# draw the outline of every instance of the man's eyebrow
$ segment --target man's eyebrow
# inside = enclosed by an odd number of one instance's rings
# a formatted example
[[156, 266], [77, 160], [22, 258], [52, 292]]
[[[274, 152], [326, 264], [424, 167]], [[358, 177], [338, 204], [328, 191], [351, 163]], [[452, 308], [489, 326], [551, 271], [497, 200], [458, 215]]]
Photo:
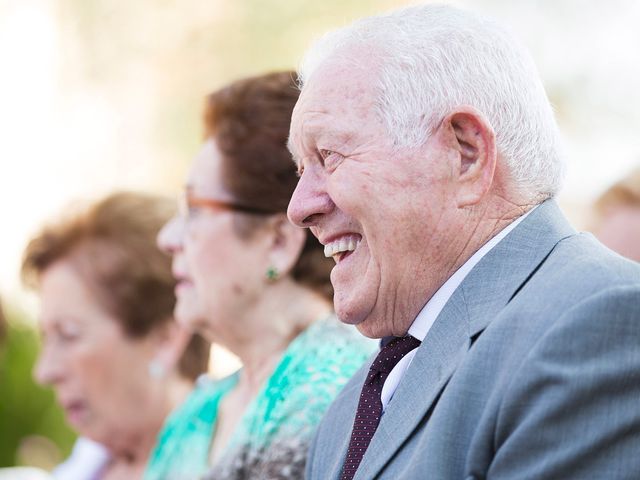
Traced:
[[[351, 141], [355, 134], [355, 130], [350, 129], [346, 130], [333, 127], [331, 128], [324, 128], [311, 122], [306, 124], [306, 132], [309, 138], [304, 139], [314, 143], [323, 138], [334, 138], [334, 143], [336, 142], [345, 144]], [[286, 145], [292, 157], [292, 160], [296, 166], [302, 161], [302, 157], [298, 154], [298, 150], [294, 144], [291, 134], [287, 139]]]
[[292, 158], [292, 161], [297, 165], [299, 162], [299, 157], [296, 152], [292, 141], [290, 135], [287, 140], [286, 146], [291, 154]]

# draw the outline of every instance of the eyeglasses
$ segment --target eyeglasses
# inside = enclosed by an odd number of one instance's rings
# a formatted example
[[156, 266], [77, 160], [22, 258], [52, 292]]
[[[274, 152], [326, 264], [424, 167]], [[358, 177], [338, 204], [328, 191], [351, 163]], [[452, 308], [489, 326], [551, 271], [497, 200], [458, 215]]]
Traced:
[[179, 197], [178, 204], [178, 211], [180, 216], [187, 219], [192, 217], [196, 214], [198, 210], [203, 208], [221, 211], [230, 211], [239, 212], [257, 215], [268, 215], [276, 213], [268, 210], [244, 205], [233, 202], [229, 202], [225, 201], [202, 197], [194, 196], [188, 193], [184, 193]]

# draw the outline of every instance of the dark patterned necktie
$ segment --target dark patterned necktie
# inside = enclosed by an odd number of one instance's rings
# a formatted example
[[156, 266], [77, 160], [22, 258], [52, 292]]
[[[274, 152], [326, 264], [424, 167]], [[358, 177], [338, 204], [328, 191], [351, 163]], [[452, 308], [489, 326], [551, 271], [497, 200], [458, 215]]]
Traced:
[[390, 372], [401, 359], [408, 353], [419, 346], [421, 342], [413, 337], [407, 336], [393, 339], [383, 347], [370, 367], [369, 373], [363, 385], [354, 423], [346, 459], [342, 471], [341, 480], [351, 480], [355, 474], [367, 448], [378, 426], [382, 412], [381, 394], [383, 385]]

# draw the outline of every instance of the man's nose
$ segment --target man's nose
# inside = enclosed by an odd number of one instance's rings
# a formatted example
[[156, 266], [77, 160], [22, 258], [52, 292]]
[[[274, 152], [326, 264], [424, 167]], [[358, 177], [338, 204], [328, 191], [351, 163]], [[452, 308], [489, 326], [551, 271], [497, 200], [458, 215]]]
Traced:
[[319, 175], [313, 174], [307, 170], [302, 175], [294, 191], [288, 207], [287, 214], [290, 221], [294, 224], [300, 227], [310, 227], [316, 225], [321, 216], [330, 212], [333, 207], [333, 203], [326, 189], [326, 181]]

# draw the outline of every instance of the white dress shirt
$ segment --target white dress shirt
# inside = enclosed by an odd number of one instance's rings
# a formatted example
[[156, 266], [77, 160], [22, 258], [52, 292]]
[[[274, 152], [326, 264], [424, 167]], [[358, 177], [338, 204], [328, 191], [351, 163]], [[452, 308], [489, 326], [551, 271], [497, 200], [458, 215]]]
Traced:
[[[528, 212], [512, 222], [487, 242], [458, 269], [440, 288], [431, 298], [419, 313], [407, 333], [423, 342], [431, 327], [449, 299], [475, 265], [511, 231], [537, 207], [535, 207]], [[390, 372], [382, 388], [381, 398], [383, 413], [387, 406], [418, 349], [416, 348], [403, 357]]]

